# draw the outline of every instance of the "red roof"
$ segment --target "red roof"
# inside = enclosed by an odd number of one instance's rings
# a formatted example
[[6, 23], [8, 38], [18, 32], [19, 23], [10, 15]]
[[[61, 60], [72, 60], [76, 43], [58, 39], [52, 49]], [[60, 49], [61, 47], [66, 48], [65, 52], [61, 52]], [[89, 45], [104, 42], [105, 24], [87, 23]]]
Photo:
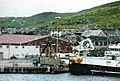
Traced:
[[0, 35], [0, 43], [2, 43], [6, 44], [4, 43], [9, 44], [19, 44], [26, 43], [27, 42], [36, 40], [47, 37], [48, 36], [42, 36], [28, 35]]

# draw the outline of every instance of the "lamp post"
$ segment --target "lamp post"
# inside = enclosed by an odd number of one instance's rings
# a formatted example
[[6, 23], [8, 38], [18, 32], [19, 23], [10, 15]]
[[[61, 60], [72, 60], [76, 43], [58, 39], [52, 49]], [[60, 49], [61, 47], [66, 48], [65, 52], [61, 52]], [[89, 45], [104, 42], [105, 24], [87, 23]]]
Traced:
[[[56, 46], [56, 53], [58, 53], [58, 22], [57, 24], [57, 35]], [[62, 17], [55, 17], [55, 19], [60, 19]]]

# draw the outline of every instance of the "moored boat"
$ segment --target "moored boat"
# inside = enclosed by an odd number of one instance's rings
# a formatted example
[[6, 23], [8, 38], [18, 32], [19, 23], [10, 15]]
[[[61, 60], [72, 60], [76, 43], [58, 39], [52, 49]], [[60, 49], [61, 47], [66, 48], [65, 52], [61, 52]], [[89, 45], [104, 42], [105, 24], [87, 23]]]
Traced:
[[[82, 56], [77, 56], [73, 58], [70, 59], [69, 68], [70, 73], [75, 75], [86, 74], [120, 74], [120, 43], [116, 44], [118, 45], [111, 45], [108, 47], [109, 49], [110, 50], [106, 51], [105, 50], [104, 57], [89, 57], [85, 55], [87, 54], [85, 54]], [[79, 49], [81, 48], [76, 48]], [[80, 53], [79, 55], [81, 55]]]

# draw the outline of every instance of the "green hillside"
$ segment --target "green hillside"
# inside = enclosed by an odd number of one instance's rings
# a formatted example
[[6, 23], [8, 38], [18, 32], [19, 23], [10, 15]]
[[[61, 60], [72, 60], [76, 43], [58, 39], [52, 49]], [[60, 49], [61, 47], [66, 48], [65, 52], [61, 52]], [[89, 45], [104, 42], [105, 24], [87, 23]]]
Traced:
[[30, 28], [34, 27], [45, 26], [50, 22], [56, 18], [54, 17], [60, 16], [61, 17], [65, 17], [70, 16], [73, 14], [71, 13], [59, 13], [49, 12], [45, 12], [40, 14], [39, 14], [29, 17], [4, 17], [2, 18], [1, 16], [0, 21], [0, 25], [6, 27], [13, 27], [11, 28], [15, 27], [17, 28], [26, 27], [30, 27]]
[[[32, 27], [47, 27], [52, 29], [56, 28], [57, 25], [60, 28], [58, 29], [69, 28], [88, 28], [86, 27], [93, 28], [120, 28], [120, 1], [115, 1], [117, 2], [113, 2], [108, 4], [103, 5], [93, 8], [89, 9], [74, 13], [61, 13], [47, 12], [39, 14], [29, 17], [20, 17], [16, 18], [14, 17], [10, 17], [0, 18], [0, 26], [9, 27], [21, 28], [21, 27], [25, 28], [24, 27], [34, 28]], [[59, 19], [55, 19], [55, 17], [62, 17]]]
[[68, 18], [61, 19], [63, 20], [61, 21], [65, 23], [61, 23], [63, 24], [68, 27], [68, 26], [72, 28], [73, 27], [78, 27], [83, 28], [87, 27], [92, 28], [120, 28], [120, 1], [116, 1], [118, 2], [115, 2], [107, 4], [100, 6], [90, 9], [78, 12], [70, 17]]

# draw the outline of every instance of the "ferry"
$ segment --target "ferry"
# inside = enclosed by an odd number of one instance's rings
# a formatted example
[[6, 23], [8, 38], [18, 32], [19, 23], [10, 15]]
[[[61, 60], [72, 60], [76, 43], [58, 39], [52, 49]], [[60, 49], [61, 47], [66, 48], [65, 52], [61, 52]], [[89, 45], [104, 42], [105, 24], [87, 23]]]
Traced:
[[[69, 67], [69, 72], [74, 75], [78, 75], [93, 74], [113, 74], [117, 75], [115, 74], [119, 75], [120, 73], [120, 43], [112, 45], [109, 45], [108, 48], [109, 50], [104, 52], [104, 57], [91, 57], [87, 56], [87, 53], [83, 55], [81, 54], [80, 53], [82, 47], [83, 49], [84, 45], [83, 43], [87, 41], [86, 40], [82, 42], [81, 41], [80, 45], [75, 48], [76, 49], [80, 50], [79, 51], [79, 57], [78, 55], [72, 58], [70, 58]], [[86, 44], [90, 42], [91, 43], [91, 41], [89, 40]], [[90, 44], [87, 46], [91, 47], [89, 46]], [[92, 45], [93, 48], [93, 45], [91, 44]]]

